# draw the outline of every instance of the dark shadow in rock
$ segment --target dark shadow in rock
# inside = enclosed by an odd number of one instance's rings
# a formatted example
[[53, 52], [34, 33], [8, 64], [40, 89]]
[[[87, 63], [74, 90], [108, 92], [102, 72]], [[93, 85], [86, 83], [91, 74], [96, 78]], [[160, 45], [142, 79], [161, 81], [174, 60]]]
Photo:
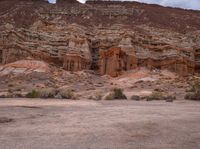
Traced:
[[14, 122], [14, 119], [5, 117], [0, 117], [0, 124], [3, 123], [7, 123]]

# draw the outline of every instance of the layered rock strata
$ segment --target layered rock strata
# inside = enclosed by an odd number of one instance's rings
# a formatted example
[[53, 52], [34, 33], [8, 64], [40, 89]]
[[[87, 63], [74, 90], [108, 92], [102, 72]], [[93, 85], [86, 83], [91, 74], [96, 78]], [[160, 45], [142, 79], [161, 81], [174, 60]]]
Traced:
[[200, 38], [200, 11], [188, 11], [179, 9], [165, 8], [159, 6], [142, 4], [134, 2], [109, 2], [89, 1], [84, 5], [74, 1], [60, 1], [55, 5], [50, 5], [44, 1], [15, 1], [9, 2], [4, 0], [0, 2], [0, 30], [0, 64], [6, 64], [21, 60], [32, 58], [38, 60], [42, 60], [70, 71], [77, 71], [85, 69], [91, 69], [96, 71], [103, 75], [108, 74], [112, 76], [116, 76], [120, 75], [124, 72], [139, 67], [144, 66], [150, 69], [168, 69], [182, 75], [186, 75], [199, 70], [200, 66], [199, 60]]
[[135, 55], [130, 55], [128, 54], [120, 48], [118, 47], [114, 48], [111, 48], [105, 51], [101, 51], [100, 54], [100, 63], [99, 61], [100, 68], [100, 72], [102, 75], [107, 74], [114, 77], [121, 75], [124, 72], [128, 70], [131, 70], [137, 68], [137, 59]]

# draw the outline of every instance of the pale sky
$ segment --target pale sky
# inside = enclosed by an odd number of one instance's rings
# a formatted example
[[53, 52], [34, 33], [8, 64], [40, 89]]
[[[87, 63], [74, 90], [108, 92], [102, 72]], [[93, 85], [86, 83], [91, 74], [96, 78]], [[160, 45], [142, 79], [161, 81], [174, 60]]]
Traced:
[[[181, 8], [190, 9], [200, 10], [200, 0], [126, 0], [129, 1], [135, 1], [142, 2], [146, 3], [157, 4], [165, 6], [177, 7]], [[47, 0], [51, 3], [56, 3], [56, 0]], [[85, 3], [86, 0], [78, 0], [79, 2], [84, 3]], [[120, 0], [123, 1], [125, 0]]]

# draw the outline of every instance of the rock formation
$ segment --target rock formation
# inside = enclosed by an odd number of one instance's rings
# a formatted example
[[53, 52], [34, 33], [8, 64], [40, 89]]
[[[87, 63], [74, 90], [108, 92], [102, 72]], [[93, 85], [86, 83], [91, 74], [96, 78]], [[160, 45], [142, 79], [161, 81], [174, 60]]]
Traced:
[[121, 75], [123, 72], [124, 71], [131, 70], [137, 67], [137, 59], [135, 55], [129, 55], [124, 51], [120, 48], [118, 47], [114, 47], [102, 52], [101, 50], [100, 55], [100, 72], [102, 75], [107, 74], [114, 77]]
[[21, 74], [28, 74], [34, 72], [46, 73], [50, 71], [49, 65], [47, 63], [39, 61], [33, 60], [22, 60], [18, 61], [15, 61], [17, 62], [7, 64], [3, 66], [0, 66], [0, 75], [1, 77], [5, 75], [12, 74], [18, 75]]
[[197, 11], [167, 8], [155, 5], [140, 4], [136, 2], [92, 1], [88, 1], [85, 5], [81, 4], [74, 0], [68, 1], [61, 0], [55, 5], [49, 5], [46, 1], [16, 0], [11, 1], [3, 0], [0, 3], [0, 64], [6, 64], [25, 59], [30, 57], [36, 60], [42, 60], [70, 71], [77, 71], [85, 69], [90, 69], [99, 72], [103, 75], [108, 74], [112, 76], [116, 76], [120, 75], [125, 71], [144, 66], [150, 69], [167, 69], [176, 72], [181, 75], [186, 75], [199, 70], [200, 66], [199, 60], [200, 38], [200, 12]]
[[79, 54], [74, 53], [74, 54], [72, 53], [70, 54], [68, 54], [64, 55], [63, 67], [65, 70], [72, 71], [79, 71], [87, 69], [91, 68], [89, 67], [90, 65], [90, 60], [87, 59]]

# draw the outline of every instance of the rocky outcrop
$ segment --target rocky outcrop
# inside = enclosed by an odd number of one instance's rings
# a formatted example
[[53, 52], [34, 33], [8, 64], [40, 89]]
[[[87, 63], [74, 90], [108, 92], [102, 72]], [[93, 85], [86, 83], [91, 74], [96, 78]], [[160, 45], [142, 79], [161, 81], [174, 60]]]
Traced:
[[194, 57], [195, 53], [194, 50], [190, 49], [182, 49], [175, 47], [167, 45], [163, 46], [152, 46], [147, 48], [148, 50], [138, 53], [137, 54], [139, 66], [144, 66], [151, 69], [167, 69], [177, 73], [181, 75], [185, 75], [194, 73], [195, 69], [195, 64]]
[[29, 74], [34, 72], [45, 73], [49, 72], [50, 70], [49, 65], [46, 63], [41, 61], [29, 60], [21, 60], [19, 61], [15, 61], [17, 62], [7, 64], [3, 66], [0, 66], [0, 74], [1, 78], [2, 76], [15, 74], [16, 75], [25, 74]]
[[118, 47], [114, 47], [102, 52], [101, 50], [100, 55], [100, 71], [101, 75], [107, 74], [111, 76], [115, 77], [120, 75], [125, 71], [131, 70], [137, 67], [137, 60], [136, 56], [132, 54], [132, 55], [127, 54], [127, 53], [120, 48]]
[[103, 51], [100, 52], [100, 70], [101, 74], [108, 74], [112, 76], [116, 76], [120, 75], [125, 71], [131, 70], [136, 68], [139, 67], [146, 67], [150, 69], [163, 69], [161, 70], [167, 69], [173, 72], [175, 72], [181, 75], [185, 75], [194, 73], [195, 69], [194, 55], [194, 51], [187, 49], [186, 51], [178, 49], [169, 49], [159, 48], [159, 51], [154, 51], [154, 53], [152, 54], [146, 51], [135, 51], [138, 53], [128, 51], [122, 48], [117, 47], [119, 48], [110, 48], [109, 50]]
[[63, 67], [65, 70], [70, 71], [79, 71], [87, 69], [90, 69], [90, 61], [91, 60], [87, 59], [79, 54], [74, 53], [74, 55], [72, 52], [71, 54], [67, 54], [64, 56]]
[[44, 1], [20, 1], [17, 3], [5, 1], [0, 2], [0, 30], [0, 63], [5, 64], [29, 58], [37, 60], [41, 60], [65, 69], [71, 71], [77, 71], [85, 69], [91, 69], [96, 71], [103, 75], [108, 74], [112, 76], [117, 76], [129, 70], [144, 66], [150, 69], [167, 69], [178, 73], [184, 75], [191, 73], [200, 68], [199, 62], [200, 32], [199, 20], [200, 16], [200, 12], [196, 11], [188, 11], [179, 9], [165, 8], [158, 6], [141, 4], [134, 2], [110, 2], [88, 1], [85, 6], [75, 1], [60, 1], [55, 5], [50, 5]]
[[68, 50], [66, 54], [64, 55], [63, 60], [63, 66], [65, 70], [72, 71], [78, 71], [86, 69], [90, 69], [90, 64], [92, 60], [91, 59], [91, 55], [89, 47], [89, 45], [86, 39], [76, 38], [71, 38], [69, 41]]
[[14, 62], [20, 60], [27, 59], [25, 58], [31, 56], [31, 53], [25, 49], [21, 48], [17, 46], [13, 46], [15, 45], [11, 46], [10, 46], [2, 50], [2, 60], [1, 60], [3, 64], [6, 64]]

